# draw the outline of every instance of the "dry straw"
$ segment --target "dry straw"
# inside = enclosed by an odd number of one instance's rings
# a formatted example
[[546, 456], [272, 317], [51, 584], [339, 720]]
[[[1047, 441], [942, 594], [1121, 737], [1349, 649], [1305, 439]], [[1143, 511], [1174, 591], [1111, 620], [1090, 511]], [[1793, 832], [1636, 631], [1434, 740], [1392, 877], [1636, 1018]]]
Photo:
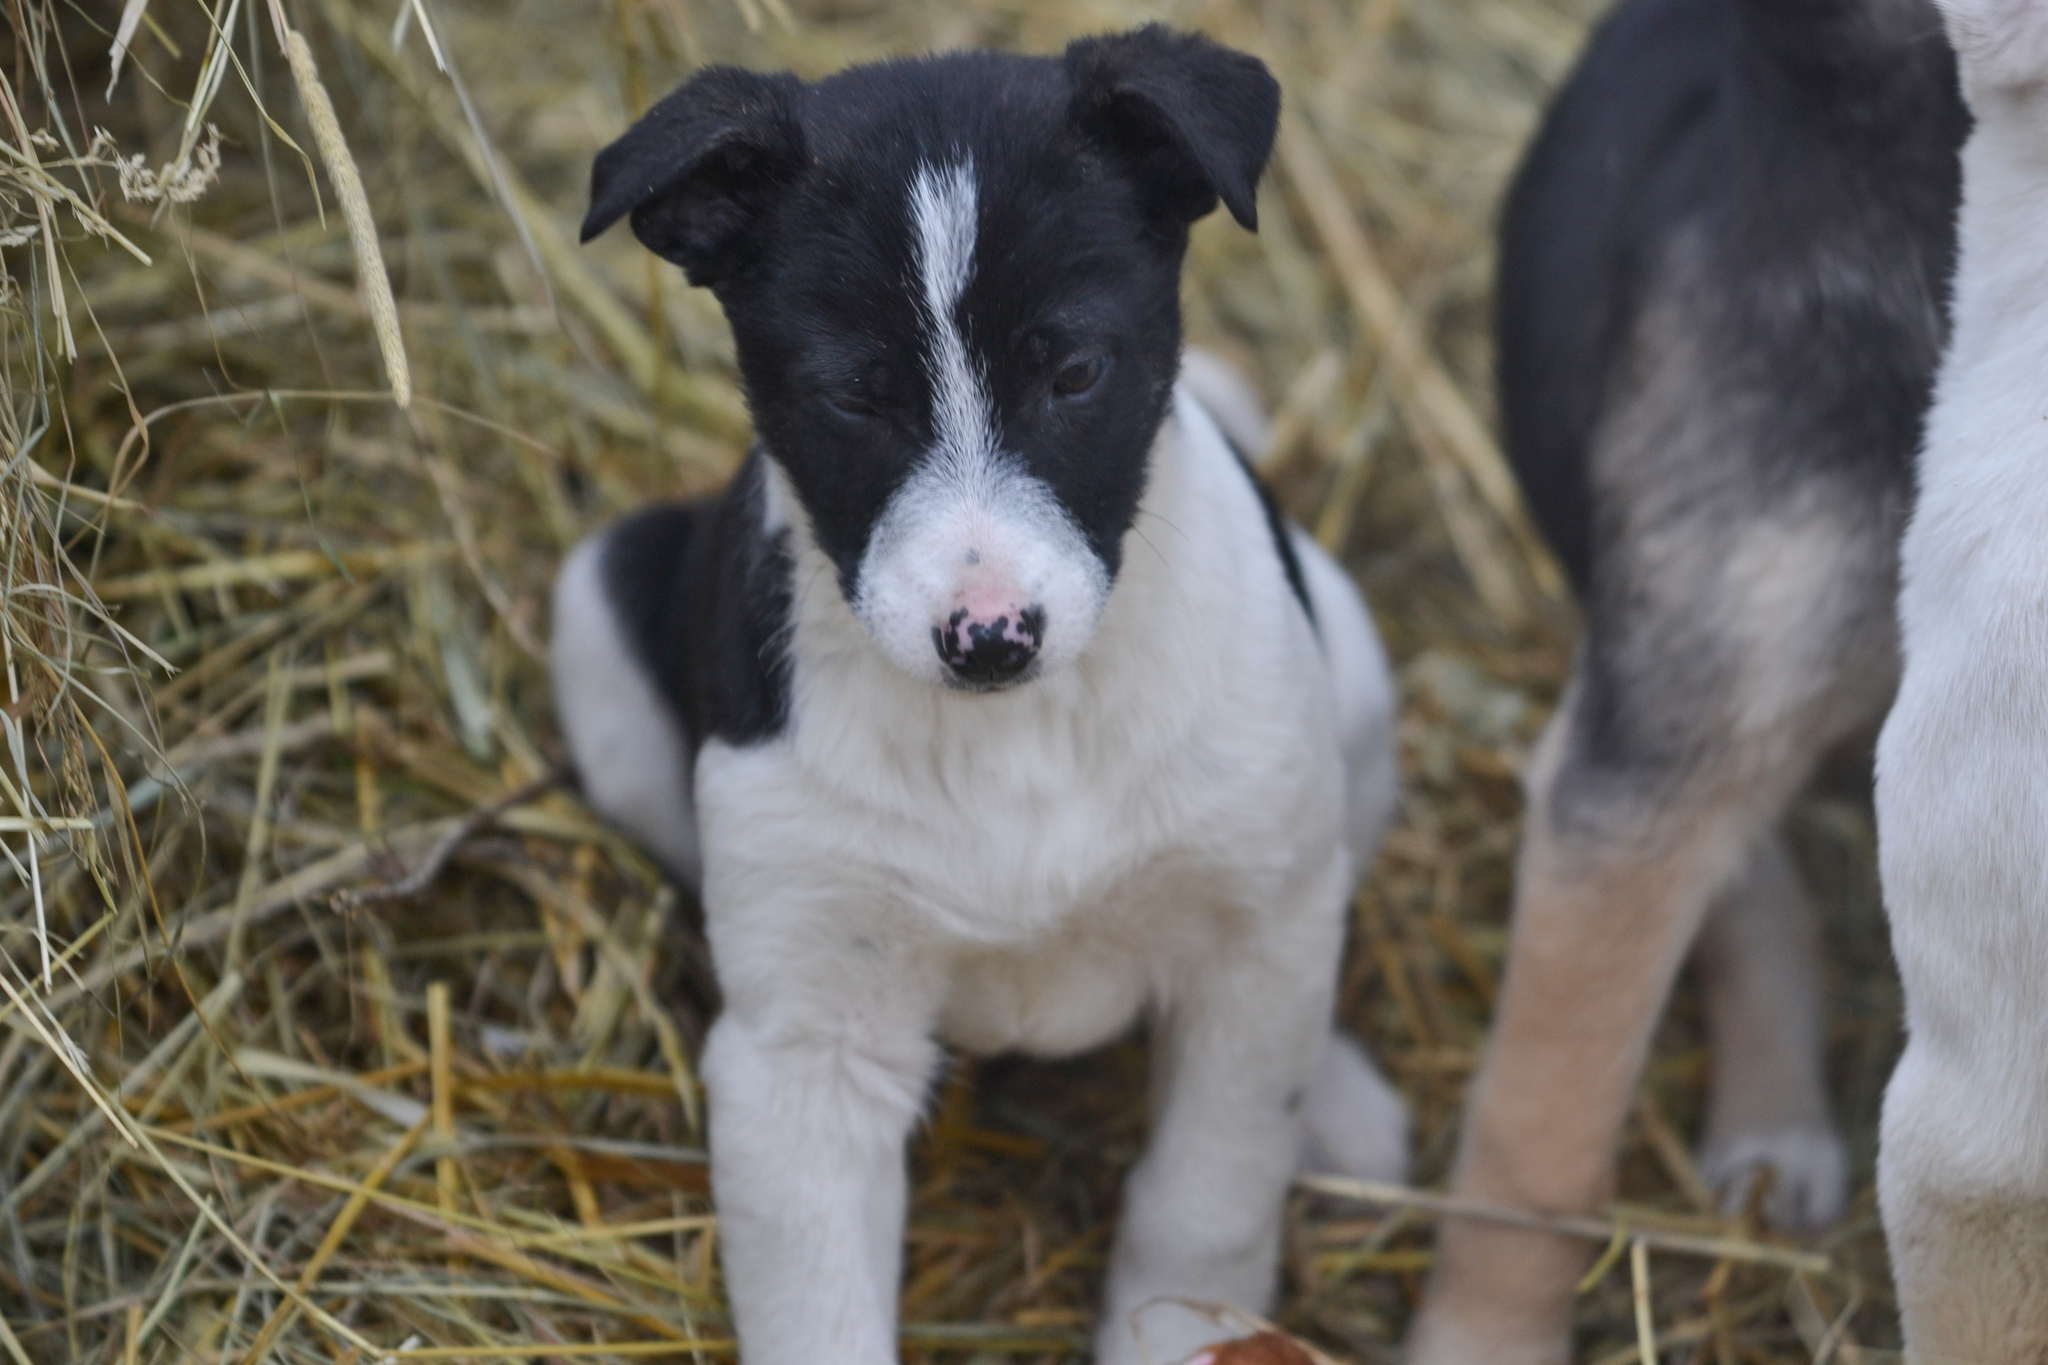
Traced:
[[[1486, 315], [1493, 206], [1516, 151], [1602, 0], [968, 0], [944, 6], [765, 0], [409, 0], [395, 41], [393, 3], [310, 0], [263, 14], [251, 0], [128, 0], [102, 27], [62, 0], [20, 0], [0, 81], [0, 1163], [0, 1357], [17, 1365], [731, 1358], [693, 1057], [719, 1004], [692, 902], [562, 790], [540, 643], [553, 570], [578, 536], [646, 499], [714, 488], [744, 451], [748, 416], [716, 308], [624, 235], [574, 244], [592, 152], [683, 74], [712, 60], [821, 73], [853, 60], [975, 42], [1051, 52], [1070, 37], [1157, 16], [1201, 27], [1266, 57], [1285, 85], [1289, 124], [1251, 236], [1220, 220], [1195, 230], [1185, 293], [1189, 335], [1245, 364], [1281, 409], [1266, 459], [1285, 506], [1358, 571], [1402, 674], [1404, 809], [1357, 910], [1341, 1003], [1416, 1109], [1415, 1186], [1319, 1185], [1293, 1202], [1280, 1324], [1337, 1361], [1391, 1361], [1445, 1217], [1532, 1218], [1439, 1191], [1498, 982], [1524, 758], [1568, 670], [1573, 628], [1491, 436]], [[1579, 1344], [1595, 1363], [1859, 1361], [1895, 1343], [1867, 1158], [1896, 1019], [1861, 805], [1832, 797], [1803, 807], [1793, 832], [1838, 930], [1832, 1061], [1860, 1172], [1851, 1219], [1825, 1243], [1797, 1246], [1714, 1212], [1690, 1153], [1708, 1071], [1692, 1005], [1661, 1035], [1629, 1130], [1615, 1209], [1537, 1225], [1609, 1247], [1584, 1283]], [[904, 1352], [916, 1364], [1076, 1361], [1091, 1331], [1118, 1193], [1145, 1123], [1142, 1050], [1130, 1044], [1071, 1066], [956, 1066], [913, 1141]], [[304, 158], [273, 111], [298, 99], [315, 136]], [[324, 226], [315, 156], [344, 211], [348, 243]], [[410, 395], [409, 362], [433, 373], [432, 395]]]
[[338, 198], [355, 258], [358, 284], [366, 304], [395, 403], [401, 410], [410, 407], [412, 392], [411, 376], [390, 281], [369, 204], [357, 166], [304, 36], [286, 23], [279, 0], [272, 0], [272, 15], [322, 161]]

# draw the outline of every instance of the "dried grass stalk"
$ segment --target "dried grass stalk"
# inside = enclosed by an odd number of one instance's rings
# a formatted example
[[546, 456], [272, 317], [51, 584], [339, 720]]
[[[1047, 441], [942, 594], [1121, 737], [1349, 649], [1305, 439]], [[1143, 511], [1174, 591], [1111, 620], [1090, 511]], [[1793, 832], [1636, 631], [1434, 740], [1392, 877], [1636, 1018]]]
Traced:
[[1630, 1246], [1631, 1292], [1637, 1334], [1640, 1365], [1657, 1365], [1657, 1340], [1651, 1298], [1651, 1285], [1647, 1244], [1638, 1236]]
[[337, 194], [356, 259], [358, 277], [397, 407], [407, 409], [411, 401], [411, 378], [395, 303], [376, 228], [356, 163], [349, 150], [331, 102], [303, 36], [295, 29], [287, 28], [282, 32], [286, 55], [322, 160]]

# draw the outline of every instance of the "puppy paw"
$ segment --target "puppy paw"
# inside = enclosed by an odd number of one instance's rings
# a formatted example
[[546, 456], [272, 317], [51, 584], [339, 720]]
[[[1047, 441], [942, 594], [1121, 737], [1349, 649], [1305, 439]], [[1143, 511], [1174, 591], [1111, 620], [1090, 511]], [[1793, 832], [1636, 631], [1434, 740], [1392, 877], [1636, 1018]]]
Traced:
[[2001, 90], [2016, 91], [2026, 87], [2048, 84], [2048, 0], [1936, 0], [1963, 67], [1966, 85], [1973, 91]]
[[1179, 1299], [1156, 1297], [1128, 1309], [1109, 1311], [1098, 1326], [1094, 1342], [1093, 1365], [1161, 1365], [1162, 1361], [1193, 1365], [1203, 1357], [1224, 1351], [1231, 1344], [1217, 1339], [1231, 1329], [1211, 1312]]
[[1371, 1061], [1359, 1043], [1340, 1031], [1330, 1034], [1319, 1068], [1303, 1100], [1303, 1144], [1298, 1164], [1304, 1173], [1340, 1175], [1380, 1182], [1402, 1182], [1407, 1176], [1409, 1157], [1409, 1115], [1405, 1101]]
[[1278, 1331], [1266, 1330], [1247, 1337], [1221, 1342], [1205, 1348], [1187, 1361], [1184, 1365], [1316, 1365], [1315, 1357], [1296, 1339]]
[[1847, 1189], [1846, 1153], [1840, 1135], [1829, 1126], [1806, 1126], [1769, 1131], [1745, 1133], [1707, 1144], [1699, 1156], [1700, 1173], [1720, 1199], [1724, 1214], [1741, 1213], [1755, 1184], [1767, 1167], [1771, 1173], [1771, 1184], [1760, 1209], [1771, 1227], [1784, 1231], [1811, 1232], [1831, 1226], [1841, 1214]]

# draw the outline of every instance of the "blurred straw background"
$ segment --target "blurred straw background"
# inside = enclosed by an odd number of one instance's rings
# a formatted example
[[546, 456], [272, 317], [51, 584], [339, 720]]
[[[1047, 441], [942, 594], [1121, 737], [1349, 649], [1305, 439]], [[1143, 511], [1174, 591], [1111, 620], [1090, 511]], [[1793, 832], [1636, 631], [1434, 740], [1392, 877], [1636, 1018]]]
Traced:
[[[1187, 291], [1190, 334], [1246, 364], [1280, 409], [1265, 465], [1291, 510], [1359, 572], [1402, 670], [1406, 806], [1358, 911], [1343, 1007], [1416, 1104], [1421, 1185], [1441, 1180], [1502, 958], [1522, 758], [1567, 672], [1573, 620], [1492, 448], [1486, 327], [1492, 205], [1540, 106], [1578, 46], [1593, 0], [901, 0], [9, 0], [0, 52], [0, 598], [6, 689], [0, 724], [0, 1350], [14, 1363], [729, 1358], [691, 1059], [717, 1002], [691, 904], [560, 789], [534, 796], [558, 755], [541, 661], [551, 569], [577, 536], [644, 499], [710, 490], [736, 462], [749, 426], [716, 307], [621, 234], [574, 246], [590, 155], [691, 68], [718, 59], [819, 74], [856, 59], [982, 42], [1033, 51], [1152, 16], [1202, 28], [1267, 57], [1286, 84], [1290, 114], [1254, 238], [1215, 220], [1197, 230]], [[1696, 1010], [1683, 998], [1663, 1032], [1629, 1137], [1619, 1226], [1665, 1239], [1606, 1259], [1582, 1298], [1585, 1360], [1871, 1361], [1897, 1343], [1868, 1176], [1877, 1099], [1895, 1047], [1897, 1009], [1871, 871], [1870, 826], [1853, 771], [1799, 810], [1798, 845], [1832, 917], [1834, 1079], [1856, 1152], [1858, 1199], [1805, 1269], [1670, 1251], [1685, 1233], [1767, 1243], [1757, 1227], [1710, 1218], [1688, 1153], [1705, 1072]], [[957, 1065], [916, 1140], [904, 1348], [912, 1360], [1064, 1361], [1086, 1340], [1119, 1180], [1142, 1136], [1140, 1047], [1066, 1063]], [[1308, 1194], [1293, 1207], [1283, 1325], [1340, 1359], [1390, 1360], [1432, 1253], [1428, 1212]]]

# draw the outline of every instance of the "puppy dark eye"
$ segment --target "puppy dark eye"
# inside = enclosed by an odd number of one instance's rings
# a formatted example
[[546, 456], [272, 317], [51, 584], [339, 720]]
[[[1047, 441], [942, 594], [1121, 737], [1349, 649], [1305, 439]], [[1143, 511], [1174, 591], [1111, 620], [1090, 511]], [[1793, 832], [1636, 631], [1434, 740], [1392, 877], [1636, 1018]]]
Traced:
[[1063, 398], [1077, 398], [1085, 395], [1097, 387], [1106, 371], [1108, 363], [1107, 356], [1098, 355], [1069, 362], [1055, 374], [1052, 386], [1054, 394]]
[[871, 420], [879, 416], [878, 412], [869, 399], [854, 391], [826, 389], [820, 392], [826, 405], [839, 415], [852, 420]]

